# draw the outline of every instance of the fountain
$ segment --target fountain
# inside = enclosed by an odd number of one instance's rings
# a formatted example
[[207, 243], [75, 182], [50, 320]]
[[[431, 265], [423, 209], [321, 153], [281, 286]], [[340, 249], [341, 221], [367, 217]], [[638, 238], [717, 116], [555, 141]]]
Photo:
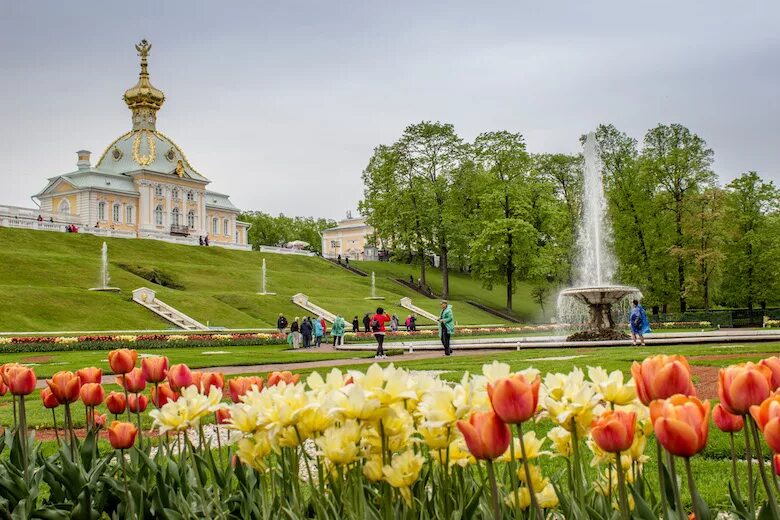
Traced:
[[120, 288], [108, 286], [110, 279], [108, 267], [108, 247], [106, 242], [104, 241], [102, 246], [101, 261], [100, 286], [88, 289], [91, 291], [105, 291], [116, 292], [120, 291]]
[[377, 296], [376, 292], [375, 279], [375, 272], [372, 271], [371, 276], [371, 295], [370, 297], [366, 297], [365, 299], [370, 300], [383, 300], [386, 299], [382, 296]]
[[264, 257], [262, 261], [261, 280], [261, 291], [256, 294], [263, 295], [274, 295], [277, 293], [268, 292], [266, 286], [266, 260]]
[[584, 323], [584, 330], [570, 336], [568, 340], [624, 339], [628, 337], [624, 332], [615, 329], [615, 323], [612, 316], [613, 308], [629, 296], [641, 297], [639, 290], [633, 287], [612, 284], [615, 262], [609, 247], [611, 236], [611, 228], [605, 217], [607, 207], [603, 184], [600, 161], [595, 134], [592, 132], [587, 135], [584, 147], [584, 169], [582, 197], [583, 201], [582, 217], [577, 244], [580, 255], [578, 264], [579, 276], [576, 286], [561, 291], [558, 297], [558, 312], [560, 321], [575, 324]]

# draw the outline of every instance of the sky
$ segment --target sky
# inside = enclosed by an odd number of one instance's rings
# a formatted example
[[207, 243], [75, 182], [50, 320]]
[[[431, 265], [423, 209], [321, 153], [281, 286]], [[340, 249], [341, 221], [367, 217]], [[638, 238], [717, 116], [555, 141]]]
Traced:
[[641, 141], [646, 130], [660, 123], [682, 123], [702, 137], [715, 152], [714, 168], [722, 184], [751, 169], [780, 185], [780, 30], [780, 3], [773, 1], [594, 1], [507, 2], [347, 1], [210, 2], [166, 0], [36, 2], [0, 1], [0, 203], [32, 207], [30, 196], [46, 186], [46, 178], [75, 170], [77, 149], [92, 150], [94, 163], [111, 141], [131, 128], [130, 115], [121, 95], [136, 82], [139, 68], [134, 44], [146, 37], [152, 44], [149, 69], [152, 83], [167, 94], [156, 126], [181, 147], [194, 167], [213, 182], [208, 188], [228, 194], [240, 209], [339, 219], [356, 207], [363, 194], [361, 175], [376, 145], [394, 143], [407, 125], [425, 120], [449, 122], [466, 141], [485, 131], [506, 130], [523, 134], [530, 152], [579, 152], [578, 136], [608, 122]]

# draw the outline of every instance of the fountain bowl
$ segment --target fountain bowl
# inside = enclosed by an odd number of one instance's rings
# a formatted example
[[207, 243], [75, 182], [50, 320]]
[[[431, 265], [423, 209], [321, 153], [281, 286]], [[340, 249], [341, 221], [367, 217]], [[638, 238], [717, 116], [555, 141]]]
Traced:
[[121, 290], [120, 288], [116, 287], [96, 287], [94, 288], [90, 288], [87, 290], [91, 291], [112, 292], [120, 292]]
[[642, 294], [637, 288], [619, 285], [606, 285], [602, 286], [590, 286], [569, 288], [561, 291], [558, 298], [570, 298], [587, 306], [589, 316], [588, 321], [584, 329], [569, 336], [566, 340], [573, 341], [606, 340], [618, 340], [627, 339], [628, 335], [617, 329], [612, 316], [612, 306], [632, 294]]
[[363, 299], [370, 300], [385, 300], [385, 297], [381, 296], [369, 296], [371, 297], [366, 297]]
[[270, 292], [258, 292], [255, 294], [263, 296], [270, 296], [275, 295], [278, 293]]
[[640, 292], [637, 288], [628, 286], [612, 285], [597, 287], [576, 287], [565, 289], [560, 292], [560, 296], [573, 298], [589, 306], [598, 305], [610, 305], [619, 301], [630, 294]]

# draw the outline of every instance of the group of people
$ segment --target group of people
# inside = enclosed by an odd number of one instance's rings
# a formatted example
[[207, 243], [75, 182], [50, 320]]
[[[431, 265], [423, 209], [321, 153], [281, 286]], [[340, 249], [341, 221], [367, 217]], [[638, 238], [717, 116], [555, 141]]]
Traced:
[[330, 339], [328, 337], [329, 333], [334, 346], [342, 345], [346, 326], [346, 322], [341, 316], [337, 316], [330, 331], [328, 329], [328, 325], [324, 317], [320, 316], [315, 319], [310, 317], [304, 317], [301, 321], [301, 317], [295, 317], [292, 323], [288, 323], [288, 321], [284, 315], [280, 313], [277, 322], [277, 328], [281, 334], [287, 333], [289, 324], [288, 342], [294, 349], [303, 348], [320, 347], [323, 343], [328, 344]]
[[199, 236], [199, 245], [202, 246], [209, 246], [209, 238], [207, 234], [204, 238], [204, 236]]
[[[394, 322], [397, 331], [398, 320], [394, 315], [391, 317], [387, 315], [382, 307], [378, 307], [374, 316], [370, 318], [369, 325], [371, 331], [374, 335], [377, 342], [376, 359], [382, 359], [387, 357], [384, 350], [384, 342], [386, 331], [386, 323], [391, 323], [391, 331]], [[446, 300], [442, 300], [441, 305], [441, 312], [438, 321], [439, 337], [442, 343], [445, 356], [449, 356], [452, 354], [451, 343], [451, 337], [454, 333], [455, 323], [452, 308]], [[407, 325], [409, 322], [409, 318], [407, 318]]]

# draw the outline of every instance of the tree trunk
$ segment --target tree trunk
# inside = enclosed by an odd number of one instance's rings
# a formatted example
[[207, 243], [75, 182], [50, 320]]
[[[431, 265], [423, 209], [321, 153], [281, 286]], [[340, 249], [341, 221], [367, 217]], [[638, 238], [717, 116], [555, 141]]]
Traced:
[[747, 304], [748, 308], [752, 313], [754, 298], [754, 289], [753, 280], [754, 276], [752, 248], [752, 244], [748, 242], [747, 247], [747, 293]]
[[687, 305], [685, 293], [685, 281], [684, 262], [682, 252], [683, 245], [682, 222], [682, 200], [678, 199], [676, 202], [676, 209], [675, 213], [676, 219], [676, 240], [675, 244], [677, 248], [677, 260], [678, 282], [680, 312], [685, 313], [687, 309]]
[[449, 299], [449, 283], [448, 277], [449, 273], [448, 262], [448, 252], [446, 246], [441, 246], [440, 266], [442, 274], [442, 299]]
[[[513, 233], [509, 230], [507, 230], [507, 265], [506, 274], [507, 278], [506, 299], [506, 309], [511, 312], [513, 307], [513, 277], [514, 273], [513, 250]], [[509, 196], [505, 193], [504, 209], [505, 217], [508, 220], [511, 216], [509, 204]]]

